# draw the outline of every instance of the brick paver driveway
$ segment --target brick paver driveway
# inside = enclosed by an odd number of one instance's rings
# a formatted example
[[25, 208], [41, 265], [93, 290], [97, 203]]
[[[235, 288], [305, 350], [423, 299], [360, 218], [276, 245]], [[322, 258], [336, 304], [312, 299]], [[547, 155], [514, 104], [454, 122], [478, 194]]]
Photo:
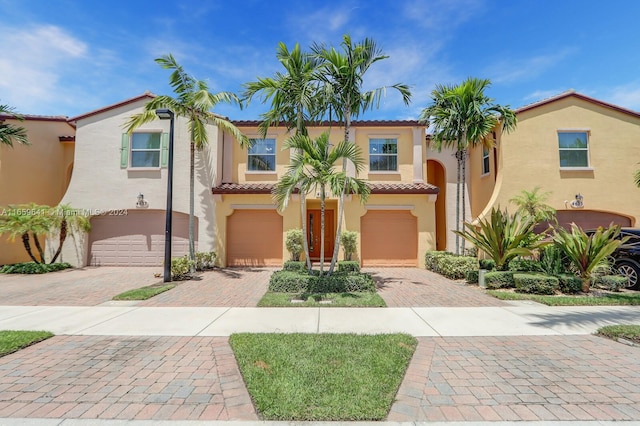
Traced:
[[504, 306], [508, 304], [485, 294], [475, 286], [466, 285], [461, 281], [453, 281], [433, 272], [416, 268], [373, 268], [363, 270], [372, 274], [375, 280], [378, 291], [389, 307], [470, 307], [493, 306]]
[[31, 305], [88, 306], [97, 305], [111, 300], [113, 296], [128, 290], [160, 282], [163, 279], [154, 277], [154, 273], [162, 272], [162, 268], [158, 267], [87, 267], [79, 269], [71, 269], [53, 273], [33, 275], [11, 274], [0, 274], [0, 305]]

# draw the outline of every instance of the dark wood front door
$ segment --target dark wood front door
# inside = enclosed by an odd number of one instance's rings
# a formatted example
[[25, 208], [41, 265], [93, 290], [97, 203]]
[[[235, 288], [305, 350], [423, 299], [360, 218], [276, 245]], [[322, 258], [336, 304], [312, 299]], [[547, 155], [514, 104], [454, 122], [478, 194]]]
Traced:
[[[307, 229], [309, 240], [309, 252], [311, 260], [320, 260], [321, 240], [321, 210], [307, 210]], [[333, 253], [334, 239], [335, 235], [334, 222], [334, 210], [325, 210], [325, 229], [324, 256], [325, 260], [331, 260]]]

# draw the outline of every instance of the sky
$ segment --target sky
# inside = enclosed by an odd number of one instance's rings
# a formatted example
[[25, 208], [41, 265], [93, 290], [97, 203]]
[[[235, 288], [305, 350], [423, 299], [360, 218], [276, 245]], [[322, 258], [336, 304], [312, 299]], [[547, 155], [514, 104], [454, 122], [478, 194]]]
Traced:
[[[346, 33], [355, 41], [371, 37], [389, 58], [372, 65], [365, 77], [365, 90], [402, 82], [412, 87], [412, 102], [407, 108], [399, 95], [390, 89], [378, 109], [361, 114], [360, 119], [416, 119], [429, 102], [436, 84], [458, 84], [468, 77], [487, 78], [493, 83], [486, 93], [499, 104], [517, 108], [572, 89], [586, 95], [640, 112], [640, 1], [630, 0], [345, 0], [308, 1], [208, 0], [0, 0], [0, 104], [8, 104], [22, 114], [76, 116], [145, 93], [172, 94], [168, 72], [153, 61], [170, 52], [193, 77], [207, 81], [212, 92], [230, 91], [241, 95], [244, 83], [271, 76], [282, 69], [275, 56], [279, 41], [292, 48], [296, 42], [305, 50], [315, 42], [338, 47]], [[235, 120], [257, 119], [269, 107], [258, 98], [241, 110], [235, 105], [219, 104], [214, 111]]]

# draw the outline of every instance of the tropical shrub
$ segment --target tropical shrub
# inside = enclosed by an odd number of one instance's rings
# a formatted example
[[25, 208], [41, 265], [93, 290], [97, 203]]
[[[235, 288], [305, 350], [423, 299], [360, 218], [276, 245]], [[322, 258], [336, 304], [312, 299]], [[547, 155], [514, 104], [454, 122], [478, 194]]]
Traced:
[[509, 262], [508, 269], [509, 271], [520, 272], [538, 272], [540, 268], [539, 266], [539, 262], [535, 260], [518, 257], [513, 259]]
[[357, 233], [354, 231], [343, 231], [340, 238], [340, 242], [343, 247], [344, 253], [344, 261], [351, 261], [352, 255], [356, 252], [357, 246]]
[[356, 272], [356, 273], [360, 272], [360, 266], [359, 262], [355, 261], [339, 261], [338, 264], [338, 272], [346, 272], [344, 273]]
[[555, 228], [552, 238], [555, 245], [561, 249], [577, 270], [583, 281], [582, 291], [586, 293], [589, 292], [592, 274], [599, 269], [607, 268], [609, 266], [608, 257], [617, 249], [619, 245], [627, 241], [627, 237], [620, 240], [616, 239], [620, 232], [620, 226], [612, 224], [607, 228], [599, 227], [595, 232], [588, 234], [575, 224], [571, 224], [571, 233], [563, 228]]
[[567, 294], [575, 294], [580, 292], [582, 288], [582, 279], [576, 275], [570, 274], [560, 274], [556, 276], [559, 281], [559, 289], [562, 293]]
[[284, 271], [305, 272], [306, 270], [306, 266], [304, 262], [299, 261], [289, 260], [284, 263], [283, 268]]
[[201, 271], [213, 269], [217, 255], [215, 252], [211, 251], [212, 252], [195, 252], [195, 268], [197, 271]]
[[536, 223], [531, 217], [523, 217], [518, 213], [512, 216], [506, 211], [493, 208], [489, 217], [479, 220], [479, 227], [466, 221], [464, 224], [465, 230], [454, 232], [473, 244], [488, 256], [495, 261], [497, 270], [505, 270], [510, 260], [518, 256], [531, 256], [533, 247], [522, 247], [522, 242], [532, 233]]
[[480, 269], [484, 269], [488, 271], [490, 271], [494, 270], [496, 265], [494, 260], [490, 259], [480, 259], [479, 261], [479, 265]]
[[468, 271], [474, 270], [478, 270], [478, 262], [476, 258], [463, 256], [450, 255], [441, 257], [438, 261], [437, 270], [438, 273], [450, 279], [456, 280], [461, 279], [465, 279]]
[[617, 275], [603, 275], [594, 277], [593, 282], [594, 286], [600, 288], [617, 292], [626, 287], [628, 282], [628, 278], [623, 276]]
[[551, 244], [544, 247], [540, 254], [540, 258], [536, 265], [539, 271], [547, 275], [558, 276], [567, 272], [568, 272], [569, 263], [568, 260], [561, 249], [555, 245]]
[[517, 273], [512, 276], [515, 283], [516, 292], [525, 293], [549, 295], [554, 294], [559, 287], [559, 281], [556, 277], [538, 274], [521, 274]]
[[188, 258], [188, 254], [184, 256], [171, 259], [171, 272], [172, 280], [183, 280], [189, 277], [191, 269], [195, 264], [195, 262]]
[[466, 279], [467, 283], [472, 284], [477, 284], [479, 281], [479, 271], [477, 270], [468, 270], [466, 274]]
[[485, 276], [485, 283], [487, 289], [514, 288], [515, 286], [514, 275], [514, 271], [493, 271], [491, 272], [487, 272]]
[[20, 263], [8, 265], [4, 265], [0, 270], [0, 273], [11, 274], [40, 274], [59, 271], [73, 267], [68, 263], [61, 263], [45, 264], [33, 262], [26, 262], [24, 263]]
[[372, 277], [368, 274], [358, 273], [341, 273], [337, 272], [330, 276], [318, 276], [314, 274], [310, 275], [306, 272], [284, 271], [276, 271], [271, 276], [268, 291], [272, 292], [295, 293], [305, 292], [312, 293], [343, 292], [375, 292], [375, 284]]
[[434, 272], [439, 273], [439, 263], [442, 258], [449, 256], [454, 256], [454, 254], [449, 252], [441, 251], [428, 251], [425, 255], [425, 265], [426, 269]]
[[299, 261], [300, 257], [304, 250], [303, 241], [303, 233], [301, 229], [294, 229], [287, 231], [285, 245], [291, 256], [291, 260], [295, 261]]

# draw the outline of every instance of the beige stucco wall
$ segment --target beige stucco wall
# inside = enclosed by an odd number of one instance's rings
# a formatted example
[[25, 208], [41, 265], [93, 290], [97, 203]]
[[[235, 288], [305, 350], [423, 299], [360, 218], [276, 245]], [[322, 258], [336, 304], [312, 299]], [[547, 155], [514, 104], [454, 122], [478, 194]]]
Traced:
[[[92, 211], [135, 210], [138, 194], [142, 192], [150, 210], [165, 210], [167, 191], [167, 168], [142, 171], [120, 168], [120, 154], [123, 125], [130, 116], [141, 111], [146, 99], [80, 119], [77, 124], [75, 169], [68, 189], [62, 201], [76, 208]], [[208, 126], [209, 145], [201, 151], [196, 151], [195, 172], [195, 214], [198, 232], [196, 248], [199, 252], [213, 250], [215, 243], [215, 212], [213, 199], [210, 192], [216, 178], [215, 171], [220, 140], [217, 127]], [[174, 145], [173, 194], [173, 211], [189, 214], [189, 137], [185, 118], [176, 117]], [[63, 260], [76, 265], [86, 265], [88, 252], [87, 238], [78, 238], [63, 251]], [[169, 131], [169, 120], [158, 120], [144, 125], [139, 129]]]
[[[6, 123], [25, 128], [31, 145], [27, 146], [15, 143], [13, 148], [0, 144], [0, 208], [8, 205], [33, 203], [54, 206], [58, 204], [66, 190], [68, 182], [68, 172], [73, 162], [74, 142], [59, 142], [59, 136], [72, 136], [76, 133], [74, 129], [64, 118], [52, 119], [26, 117], [23, 121], [8, 119]], [[0, 237], [0, 265], [26, 261], [30, 260], [19, 238], [15, 243], [8, 242], [6, 234]]]
[[[579, 192], [584, 198], [584, 208], [621, 213], [632, 216], [638, 221], [640, 217], [640, 191], [633, 183], [633, 172], [638, 169], [638, 160], [640, 156], [640, 118], [575, 97], [571, 96], [519, 113], [517, 130], [502, 137], [496, 188], [485, 212], [493, 205], [508, 206], [510, 198], [525, 190], [530, 191], [538, 185], [543, 192], [551, 191], [547, 203], [556, 209], [565, 209]], [[557, 133], [559, 129], [588, 130], [589, 137], [590, 168], [585, 170], [560, 170]]]

